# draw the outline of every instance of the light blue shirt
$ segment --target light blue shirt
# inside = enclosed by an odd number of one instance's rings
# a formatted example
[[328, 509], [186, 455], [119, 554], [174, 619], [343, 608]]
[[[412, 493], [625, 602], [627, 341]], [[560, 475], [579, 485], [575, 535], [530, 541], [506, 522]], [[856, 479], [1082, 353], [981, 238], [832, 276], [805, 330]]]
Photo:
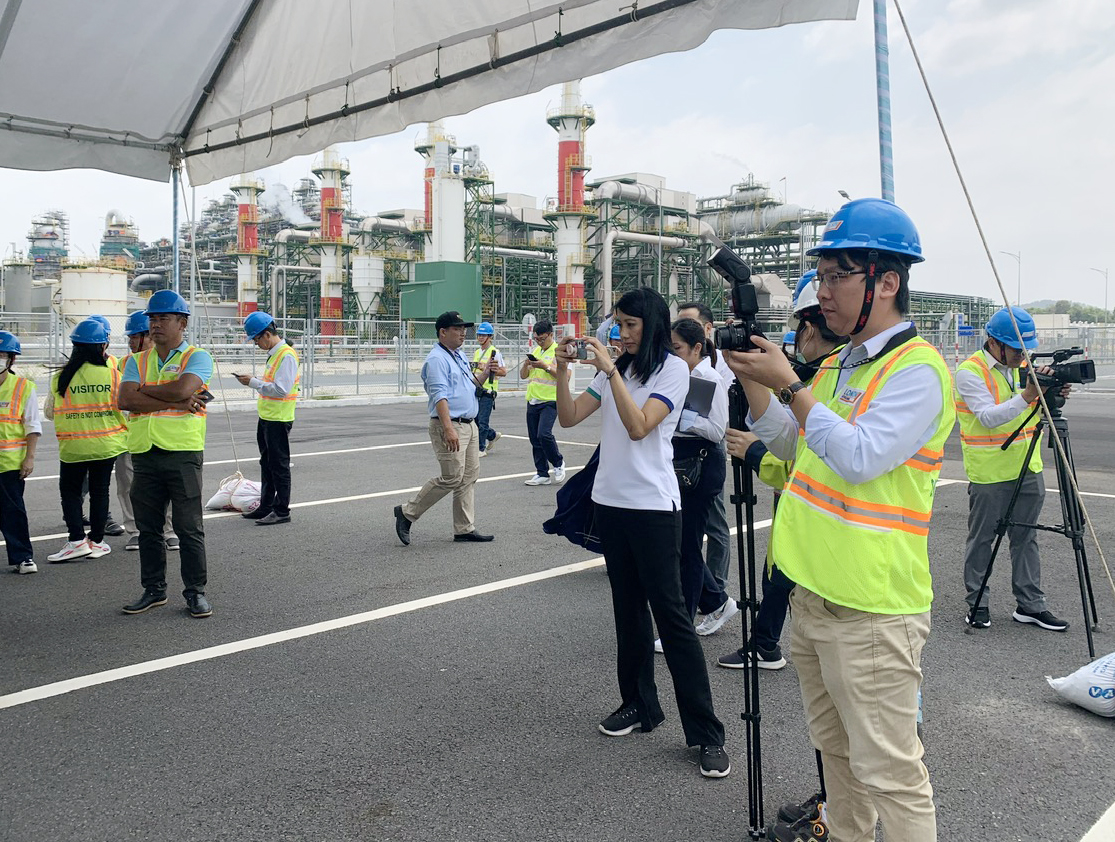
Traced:
[[478, 403], [475, 391], [476, 387], [470, 364], [459, 351], [450, 351], [438, 342], [433, 348], [423, 364], [421, 375], [428, 398], [428, 410], [430, 418], [438, 418], [436, 404], [441, 400], [447, 400], [450, 418], [475, 418], [478, 412]]
[[[188, 360], [183, 373], [194, 374], [199, 377], [203, 385], [207, 385], [212, 376], [214, 367], [211, 355], [206, 351], [197, 347]], [[138, 355], [134, 354], [127, 359], [122, 381], [140, 383], [137, 359]], [[160, 368], [164, 367], [173, 360], [176, 355], [184, 354], [190, 345], [185, 339], [181, 344], [171, 351], [166, 360], [160, 363]], [[156, 349], [152, 348], [152, 353], [158, 354]]]
[[[933, 437], [939, 424], [945, 400], [952, 400], [943, 391], [937, 372], [928, 363], [904, 366], [891, 375], [886, 383], [872, 399], [869, 408], [851, 425], [823, 404], [831, 395], [816, 395], [819, 402], [809, 411], [805, 427], [805, 444], [829, 467], [848, 482], [863, 483], [878, 478], [909, 459]], [[778, 459], [792, 459], [796, 451], [798, 424], [789, 407], [781, 408], [773, 399], [764, 414], [748, 425]], [[850, 378], [857, 363], [881, 352], [891, 337], [912, 325], [907, 320], [856, 346], [848, 344], [840, 352], [836, 390], [842, 389]]]

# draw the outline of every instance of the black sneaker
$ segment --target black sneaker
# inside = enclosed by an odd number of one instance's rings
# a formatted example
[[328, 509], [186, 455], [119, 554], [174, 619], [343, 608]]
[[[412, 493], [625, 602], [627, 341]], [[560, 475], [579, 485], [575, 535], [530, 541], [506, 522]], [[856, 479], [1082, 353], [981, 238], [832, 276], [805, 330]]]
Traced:
[[107, 521], [104, 530], [104, 535], [117, 537], [125, 534], [125, 528], [110, 517]]
[[700, 749], [700, 769], [702, 776], [714, 778], [722, 778], [728, 776], [731, 770], [730, 759], [723, 746], [711, 745], [702, 745]]
[[1069, 627], [1069, 623], [1058, 618], [1047, 610], [1036, 612], [1030, 612], [1024, 611], [1020, 608], [1016, 608], [1012, 618], [1019, 623], [1034, 624], [1043, 629], [1060, 632], [1066, 631]]
[[989, 612], [989, 608], [985, 606], [981, 606], [973, 610], [970, 608], [965, 617], [965, 621], [968, 626], [978, 629], [986, 629], [990, 627], [991, 623]]
[[132, 603], [124, 606], [121, 611], [126, 614], [138, 614], [143, 613], [151, 608], [165, 605], [167, 601], [166, 593], [147, 589], [139, 599]]
[[829, 842], [829, 836], [826, 822], [818, 817], [800, 819], [798, 822], [791, 823], [777, 821], [767, 830], [767, 838], [773, 842]]
[[632, 705], [619, 709], [599, 723], [598, 727], [602, 734], [615, 737], [628, 735], [642, 724], [640, 716], [636, 707]]
[[804, 819], [818, 817], [820, 813], [820, 805], [823, 800], [822, 793], [816, 793], [802, 803], [787, 803], [779, 807], [776, 818], [781, 822], [792, 825]]
[[[759, 669], [770, 670], [779, 670], [785, 667], [787, 663], [781, 652], [780, 647], [776, 645], [773, 649], [768, 650], [761, 647], [757, 649], [758, 656], [757, 665]], [[750, 653], [745, 650], [738, 650], [730, 654], [719, 657], [717, 661], [718, 666], [730, 669], [742, 669], [747, 666]]]
[[211, 605], [208, 602], [204, 594], [200, 594], [195, 592], [190, 592], [185, 595], [188, 611], [191, 617], [196, 618], [207, 618], [213, 613]]

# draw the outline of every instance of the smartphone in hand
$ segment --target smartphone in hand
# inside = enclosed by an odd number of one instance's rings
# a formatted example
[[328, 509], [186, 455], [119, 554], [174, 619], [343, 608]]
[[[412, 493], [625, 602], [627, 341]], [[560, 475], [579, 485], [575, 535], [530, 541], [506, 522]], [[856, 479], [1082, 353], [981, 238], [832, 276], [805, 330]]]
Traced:
[[206, 403], [210, 402], [215, 396], [206, 388], [204, 388], [196, 393], [201, 400]]

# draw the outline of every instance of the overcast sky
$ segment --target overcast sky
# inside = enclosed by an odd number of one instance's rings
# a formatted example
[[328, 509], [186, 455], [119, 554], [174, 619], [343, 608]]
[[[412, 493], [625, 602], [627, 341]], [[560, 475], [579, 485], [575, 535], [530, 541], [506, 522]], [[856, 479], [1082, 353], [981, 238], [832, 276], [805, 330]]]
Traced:
[[[1109, 0], [902, 0], [905, 13], [1008, 295], [1014, 301], [1019, 264], [999, 251], [1021, 253], [1021, 299], [1068, 298], [1103, 306], [1104, 278], [1090, 268], [1115, 269], [1110, 203], [1115, 187], [1115, 159], [1111, 140], [1115, 124], [1115, 9]], [[832, 211], [841, 204], [838, 189], [857, 197], [880, 195], [871, 1], [862, 0], [856, 22], [824, 22], [753, 32], [718, 32], [697, 50], [650, 59], [583, 81], [584, 100], [595, 107], [597, 123], [586, 136], [593, 167], [588, 179], [632, 171], [661, 174], [668, 188], [704, 195], [722, 194], [750, 173], [795, 204]], [[918, 224], [927, 261], [914, 269], [914, 287], [1001, 298], [892, 3], [889, 12], [896, 199]], [[0, 169], [0, 242], [4, 256], [25, 248], [31, 217], [50, 207], [70, 213], [72, 254], [96, 254], [106, 212], [115, 207], [134, 219], [147, 242], [171, 234], [170, 185], [85, 170], [37, 173]], [[559, 104], [560, 87], [445, 120], [460, 144], [477, 144], [499, 191], [544, 197], [556, 194], [556, 134], [545, 122], [546, 107]], [[399, 134], [339, 147], [351, 163], [354, 205], [364, 213], [422, 205], [422, 163], [412, 146], [426, 127], [414, 126]], [[262, 172], [265, 182], [291, 185], [309, 173], [310, 158], [299, 158]], [[228, 180], [197, 189], [197, 205], [223, 192]]]

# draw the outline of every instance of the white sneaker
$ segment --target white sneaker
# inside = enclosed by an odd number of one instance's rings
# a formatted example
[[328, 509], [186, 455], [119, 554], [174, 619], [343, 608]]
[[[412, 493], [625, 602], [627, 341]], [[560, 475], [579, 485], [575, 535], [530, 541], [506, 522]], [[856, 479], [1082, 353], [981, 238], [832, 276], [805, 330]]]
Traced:
[[560, 484], [566, 477], [566, 470], [564, 464], [553, 469], [553, 478], [554, 482]]
[[551, 480], [549, 476], [536, 475], [532, 478], [524, 482], [524, 485], [531, 486], [538, 486], [549, 485], [551, 484]]
[[15, 567], [15, 572], [22, 574], [30, 574], [37, 573], [38, 569], [36, 563], [32, 560], [25, 560]]
[[502, 436], [503, 434], [500, 432], [496, 432], [494, 438], [489, 441], [486, 446], [486, 451], [490, 451], [491, 449]]
[[88, 555], [88, 559], [96, 559], [109, 554], [112, 550], [111, 546], [106, 542], [95, 542], [89, 541], [88, 544], [90, 551]]
[[660, 638], [654, 641], [654, 649], [655, 653], [660, 654], [664, 654], [663, 646]]
[[696, 628], [696, 633], [701, 636], [708, 636], [717, 631], [740, 610], [734, 598], [729, 597], [720, 608], [706, 615]]
[[88, 539], [82, 539], [81, 541], [75, 542], [68, 541], [63, 548], [59, 552], [52, 554], [47, 557], [49, 562], [65, 562], [89, 556], [92, 552]]
[[478, 454], [479, 459], [480, 458], [484, 458], [487, 454], [486, 450], [480, 450]]

